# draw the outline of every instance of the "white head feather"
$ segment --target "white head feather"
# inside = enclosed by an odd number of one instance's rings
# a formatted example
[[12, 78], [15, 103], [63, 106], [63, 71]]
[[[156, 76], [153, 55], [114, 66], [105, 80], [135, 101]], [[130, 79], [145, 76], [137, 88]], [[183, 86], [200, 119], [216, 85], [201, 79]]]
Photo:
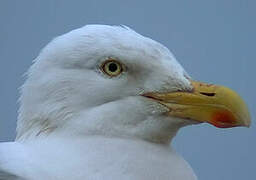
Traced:
[[[44, 48], [33, 64], [28, 73], [28, 78], [22, 88], [21, 93], [19, 114], [17, 132], [17, 140], [25, 140], [32, 137], [36, 137], [45, 134], [55, 133], [73, 135], [96, 135], [115, 136], [146, 139], [146, 140], [158, 142], [168, 142], [176, 133], [178, 129], [189, 122], [185, 120], [161, 116], [167, 110], [162, 106], [139, 95], [144, 92], [161, 91], [166, 91], [189, 90], [192, 88], [189, 81], [186, 77], [185, 72], [168, 49], [157, 42], [145, 37], [126, 27], [101, 25], [88, 25], [79, 29], [75, 30], [56, 38]], [[100, 64], [109, 57], [117, 59], [127, 67], [127, 71], [114, 78], [110, 78], [103, 74], [99, 69]]]

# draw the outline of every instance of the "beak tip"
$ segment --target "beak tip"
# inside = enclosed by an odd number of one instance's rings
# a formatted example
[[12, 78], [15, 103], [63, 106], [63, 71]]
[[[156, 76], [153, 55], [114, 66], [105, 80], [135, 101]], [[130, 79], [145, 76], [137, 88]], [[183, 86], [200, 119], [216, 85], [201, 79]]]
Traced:
[[250, 128], [251, 124], [251, 119], [249, 118], [244, 119], [242, 122], [241, 120], [241, 125], [239, 125], [245, 127]]
[[250, 120], [244, 123], [244, 125], [245, 127], [250, 128], [251, 124], [251, 121]]

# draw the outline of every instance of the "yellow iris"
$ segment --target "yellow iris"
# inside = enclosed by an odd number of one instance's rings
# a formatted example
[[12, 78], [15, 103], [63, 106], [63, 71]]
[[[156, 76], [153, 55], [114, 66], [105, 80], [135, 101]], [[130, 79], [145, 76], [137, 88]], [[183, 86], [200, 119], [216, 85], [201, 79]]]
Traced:
[[115, 77], [119, 75], [123, 72], [123, 68], [121, 64], [121, 63], [113, 59], [111, 59], [106, 61], [102, 64], [101, 68], [103, 72], [107, 75], [111, 77]]

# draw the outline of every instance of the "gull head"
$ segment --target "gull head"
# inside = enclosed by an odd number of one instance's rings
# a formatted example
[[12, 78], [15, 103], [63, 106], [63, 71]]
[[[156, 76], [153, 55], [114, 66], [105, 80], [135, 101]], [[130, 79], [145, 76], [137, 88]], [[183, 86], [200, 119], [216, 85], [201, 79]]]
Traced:
[[228, 88], [193, 81], [166, 47], [155, 41], [139, 34], [125, 26], [87, 25], [56, 38], [43, 49], [27, 73], [27, 79], [21, 89], [20, 105], [17, 129], [17, 140], [24, 140], [49, 135], [89, 136], [94, 135], [114, 137], [137, 138], [159, 143], [168, 143], [181, 127], [192, 124], [207, 122], [218, 127], [250, 126], [249, 114], [245, 104], [237, 94]]

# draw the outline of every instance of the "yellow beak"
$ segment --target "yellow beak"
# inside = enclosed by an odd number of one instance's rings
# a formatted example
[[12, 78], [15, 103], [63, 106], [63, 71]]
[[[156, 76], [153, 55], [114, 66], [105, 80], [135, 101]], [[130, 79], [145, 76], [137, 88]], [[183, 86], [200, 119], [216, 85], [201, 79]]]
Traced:
[[239, 126], [244, 126], [249, 127], [251, 122], [249, 113], [248, 109], [246, 105], [242, 99], [237, 93], [226, 87], [215, 85], [192, 81], [191, 82], [194, 88], [191, 92], [182, 92], [160, 93], [147, 93], [142, 96], [152, 99], [167, 107], [170, 111], [166, 115], [187, 119], [191, 119], [200, 122], [207, 122], [217, 127], [222, 128], [227, 128]]

